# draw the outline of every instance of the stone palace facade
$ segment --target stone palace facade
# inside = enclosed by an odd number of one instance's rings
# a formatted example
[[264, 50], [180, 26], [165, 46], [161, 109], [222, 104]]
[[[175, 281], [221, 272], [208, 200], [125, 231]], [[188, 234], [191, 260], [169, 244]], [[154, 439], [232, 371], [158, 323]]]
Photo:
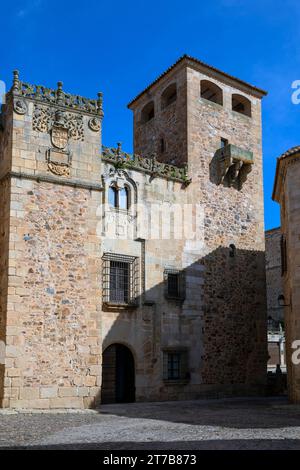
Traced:
[[93, 100], [65, 93], [61, 81], [55, 90], [22, 82], [17, 71], [1, 113], [0, 149], [1, 211], [0, 219], [1, 269], [0, 340], [4, 352], [0, 366], [0, 405], [7, 408], [85, 408], [111, 402], [185, 399], [262, 393], [265, 389], [267, 352], [261, 130], [261, 100], [266, 92], [188, 56], [183, 56], [129, 104], [134, 116], [134, 155], [123, 152], [120, 144], [115, 148], [102, 147], [101, 134], [103, 114], [101, 93]]

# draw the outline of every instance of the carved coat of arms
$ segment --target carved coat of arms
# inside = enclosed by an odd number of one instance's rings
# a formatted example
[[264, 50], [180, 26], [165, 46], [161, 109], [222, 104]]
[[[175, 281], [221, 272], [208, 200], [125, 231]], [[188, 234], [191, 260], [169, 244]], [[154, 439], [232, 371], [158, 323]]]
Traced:
[[60, 126], [58, 126], [54, 124], [51, 131], [51, 141], [53, 145], [57, 148], [62, 150], [63, 149], [67, 146], [68, 140], [68, 129], [64, 127]]
[[69, 176], [70, 172], [71, 160], [71, 154], [67, 148], [69, 137], [69, 130], [64, 124], [64, 115], [59, 111], [55, 115], [56, 120], [53, 125], [51, 131], [51, 142], [54, 148], [48, 150], [46, 156], [49, 170], [54, 174], [60, 176]]

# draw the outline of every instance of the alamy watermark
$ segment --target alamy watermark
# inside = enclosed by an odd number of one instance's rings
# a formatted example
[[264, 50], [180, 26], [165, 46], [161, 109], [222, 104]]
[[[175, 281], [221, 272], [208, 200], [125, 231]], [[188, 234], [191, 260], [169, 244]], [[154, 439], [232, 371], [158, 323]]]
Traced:
[[294, 340], [292, 343], [292, 348], [294, 351], [292, 354], [292, 363], [295, 365], [299, 365], [300, 363], [300, 340]]
[[291, 88], [294, 90], [292, 94], [291, 99], [292, 103], [296, 105], [300, 104], [300, 80], [294, 80], [291, 85]]
[[129, 209], [122, 210], [113, 208], [110, 204], [104, 204], [98, 207], [97, 212], [98, 221], [97, 228], [97, 234], [100, 238], [103, 234], [110, 239], [134, 239], [138, 237], [149, 240], [182, 240], [195, 241], [199, 242], [198, 246], [199, 250], [204, 239], [204, 209], [202, 205], [198, 204], [185, 204], [165, 203], [137, 204], [131, 205]]

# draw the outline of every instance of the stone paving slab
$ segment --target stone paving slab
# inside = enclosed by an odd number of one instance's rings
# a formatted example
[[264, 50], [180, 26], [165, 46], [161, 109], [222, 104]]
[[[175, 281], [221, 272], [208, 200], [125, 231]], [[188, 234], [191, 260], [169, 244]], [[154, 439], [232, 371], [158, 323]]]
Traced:
[[221, 449], [300, 449], [300, 406], [288, 405], [286, 401], [281, 399], [229, 399], [225, 400], [207, 400], [179, 402], [167, 402], [104, 405], [98, 410], [58, 412], [29, 412], [0, 410], [0, 448], [53, 449], [104, 449], [108, 450], [123, 449], [166, 449], [170, 450]]

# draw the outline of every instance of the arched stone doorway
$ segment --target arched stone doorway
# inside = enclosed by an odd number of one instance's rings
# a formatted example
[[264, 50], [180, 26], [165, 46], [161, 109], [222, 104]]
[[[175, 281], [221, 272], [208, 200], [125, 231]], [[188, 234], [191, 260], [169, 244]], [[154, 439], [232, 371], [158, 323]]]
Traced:
[[101, 403], [126, 403], [135, 401], [135, 367], [133, 355], [129, 348], [121, 344], [112, 344], [104, 350], [102, 361], [102, 376], [101, 399]]

